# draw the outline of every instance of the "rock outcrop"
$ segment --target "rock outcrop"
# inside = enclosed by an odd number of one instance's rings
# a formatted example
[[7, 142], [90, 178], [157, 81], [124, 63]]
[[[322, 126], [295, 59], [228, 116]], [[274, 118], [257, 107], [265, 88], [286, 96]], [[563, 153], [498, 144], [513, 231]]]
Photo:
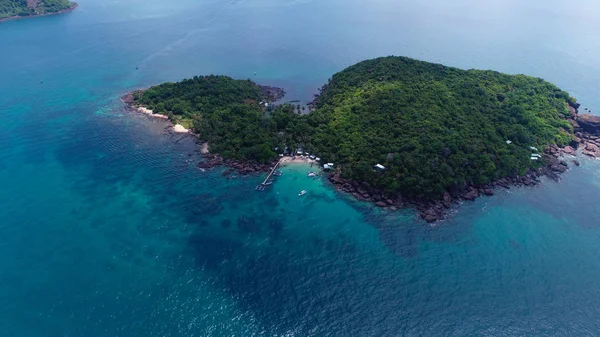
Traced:
[[476, 199], [479, 195], [478, 190], [475, 188], [471, 187], [467, 192], [462, 195], [462, 197], [463, 199], [472, 201]]
[[577, 124], [585, 131], [592, 134], [596, 135], [600, 135], [600, 116], [597, 116], [589, 114], [581, 114], [576, 116], [576, 120]]
[[231, 160], [227, 160], [223, 159], [220, 155], [216, 154], [204, 154], [204, 161], [200, 162], [197, 166], [203, 169], [211, 169], [220, 166], [224, 165], [229, 168], [223, 172], [222, 175], [225, 176], [229, 175], [235, 171], [242, 175], [245, 175], [254, 173], [267, 172], [271, 170], [274, 164], [263, 164], [251, 162], [246, 162]]
[[594, 139], [590, 138], [586, 139], [585, 142], [584, 147], [582, 151], [583, 154], [593, 158], [600, 158], [600, 148], [598, 144], [600, 144], [600, 141], [594, 140], [598, 138], [594, 137], [592, 138]]
[[285, 92], [284, 89], [276, 87], [270, 86], [259, 85], [260, 88], [267, 102], [275, 102], [279, 100], [285, 96]]

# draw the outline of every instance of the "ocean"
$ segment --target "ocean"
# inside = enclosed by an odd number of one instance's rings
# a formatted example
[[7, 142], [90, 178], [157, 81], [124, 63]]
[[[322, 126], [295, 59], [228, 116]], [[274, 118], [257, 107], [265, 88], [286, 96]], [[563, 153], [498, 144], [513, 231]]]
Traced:
[[600, 162], [581, 157], [582, 167], [572, 167], [558, 183], [549, 181], [536, 188], [514, 188], [456, 207], [450, 219], [434, 225], [424, 224], [412, 210], [384, 211], [337, 193], [326, 180], [307, 178], [308, 166], [289, 164], [271, 189], [259, 194], [253, 189], [265, 176], [221, 177], [222, 169], [202, 171], [195, 166], [202, 159], [193, 139], [167, 133], [165, 122], [126, 112], [118, 97], [132, 90], [196, 75], [222, 74], [286, 88], [286, 100], [308, 101], [331, 75], [360, 60], [381, 56], [401, 55], [463, 68], [491, 69], [542, 77], [576, 96], [584, 109], [600, 110], [597, 81], [600, 77], [600, 5], [590, 0], [476, 1], [340, 0], [118, 1], [83, 0], [73, 13], [0, 23], [0, 336], [71, 336], [481, 336], [579, 336], [600, 334], [600, 176]]

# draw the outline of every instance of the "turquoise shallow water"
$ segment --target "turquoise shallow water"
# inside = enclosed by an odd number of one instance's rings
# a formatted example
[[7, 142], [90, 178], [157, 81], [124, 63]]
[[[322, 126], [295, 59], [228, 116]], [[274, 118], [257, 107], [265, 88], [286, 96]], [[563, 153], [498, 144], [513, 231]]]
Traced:
[[[365, 58], [391, 54], [405, 55], [467, 68], [489, 68], [544, 77], [576, 95], [586, 108], [600, 109], [595, 84], [600, 75], [598, 32], [599, 7], [590, 1], [535, 1], [528, 4], [510, 1], [483, 4], [468, 0], [445, 2], [380, 1], [367, 4], [356, 1], [180, 1], [176, 3], [157, 1], [108, 2], [87, 0], [72, 14], [0, 23], [0, 305], [1, 336], [156, 336], [289, 335], [293, 336], [500, 335], [596, 335], [600, 329], [600, 265], [600, 209], [600, 164], [590, 160], [566, 173], [560, 183], [549, 182], [535, 189], [515, 189], [459, 207], [451, 220], [432, 227], [417, 221], [411, 211], [386, 213], [337, 194], [323, 181], [306, 178], [309, 167], [289, 165], [270, 191], [259, 193], [252, 191], [261, 177], [225, 179], [216, 171], [201, 172], [195, 166], [199, 159], [194, 141], [167, 134], [163, 123], [125, 112], [117, 97], [129, 90], [196, 74], [221, 73], [286, 87], [289, 99], [307, 100], [332, 73]], [[296, 197], [301, 189], [310, 191], [305, 197]]]

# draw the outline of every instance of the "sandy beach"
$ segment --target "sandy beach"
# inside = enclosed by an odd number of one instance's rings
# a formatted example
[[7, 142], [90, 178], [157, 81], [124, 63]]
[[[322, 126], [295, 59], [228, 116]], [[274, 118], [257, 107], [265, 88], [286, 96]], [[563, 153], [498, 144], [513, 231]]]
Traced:
[[179, 124], [175, 124], [172, 129], [174, 133], [190, 133], [190, 130], [186, 128]]
[[150, 116], [153, 117], [164, 119], [168, 119], [169, 118], [165, 115], [159, 114], [154, 113], [153, 110], [143, 107], [138, 107], [136, 111]]
[[209, 153], [209, 146], [208, 142], [205, 142], [201, 144], [201, 152], [202, 154], [206, 154]]
[[[136, 112], [147, 115], [147, 116], [164, 120], [170, 122], [168, 117], [166, 115], [154, 113], [154, 111], [146, 107], [136, 107], [133, 99], [132, 93], [127, 94], [120, 99], [129, 107], [130, 111]], [[194, 136], [199, 139], [199, 135], [195, 133], [190, 129], [185, 128], [182, 124], [172, 124], [170, 131], [174, 133], [181, 134], [189, 134]], [[209, 153], [209, 146], [207, 142], [201, 143], [201, 153], [205, 154]]]
[[318, 167], [321, 165], [317, 161], [308, 157], [304, 157], [296, 156], [292, 157], [286, 156], [281, 159], [280, 165], [289, 164], [308, 164], [312, 166]]

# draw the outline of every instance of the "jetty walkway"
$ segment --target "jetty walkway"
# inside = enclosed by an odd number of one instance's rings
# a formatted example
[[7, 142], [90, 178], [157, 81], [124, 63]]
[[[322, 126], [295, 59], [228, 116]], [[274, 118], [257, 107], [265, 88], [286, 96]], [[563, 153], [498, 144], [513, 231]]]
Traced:
[[273, 168], [267, 176], [265, 180], [259, 185], [254, 189], [257, 191], [263, 191], [267, 185], [268, 180], [269, 180], [279, 166], [283, 160], [285, 158], [281, 158], [274, 166]]

